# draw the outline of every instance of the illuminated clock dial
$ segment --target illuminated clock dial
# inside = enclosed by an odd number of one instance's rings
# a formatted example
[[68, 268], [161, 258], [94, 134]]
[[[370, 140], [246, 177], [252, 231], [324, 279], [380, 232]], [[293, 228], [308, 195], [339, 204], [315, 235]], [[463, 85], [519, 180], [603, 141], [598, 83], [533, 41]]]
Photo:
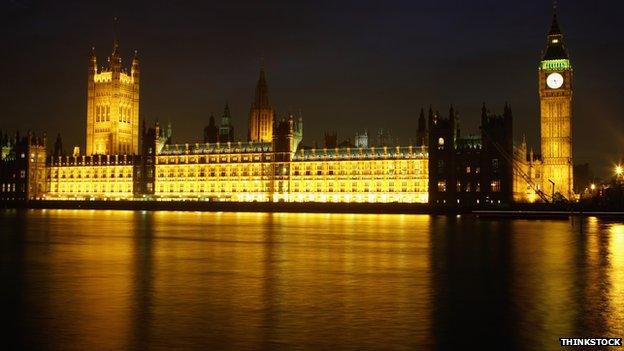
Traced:
[[553, 89], [557, 89], [561, 87], [563, 84], [564, 80], [563, 76], [559, 73], [554, 73], [548, 74], [546, 82], [549, 88]]

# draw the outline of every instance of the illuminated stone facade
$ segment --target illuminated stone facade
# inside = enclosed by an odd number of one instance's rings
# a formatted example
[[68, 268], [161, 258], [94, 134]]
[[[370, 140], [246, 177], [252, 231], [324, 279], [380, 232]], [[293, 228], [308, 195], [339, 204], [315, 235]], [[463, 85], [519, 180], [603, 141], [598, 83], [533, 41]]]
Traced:
[[65, 199], [115, 199], [148, 198], [158, 200], [170, 200], [286, 202], [383, 202], [426, 203], [428, 198], [427, 187], [427, 153], [425, 147], [403, 147], [308, 149], [299, 149], [302, 136], [302, 123], [291, 116], [276, 125], [276, 134], [271, 142], [246, 142], [169, 144], [160, 140], [168, 137], [160, 131], [158, 126], [145, 133], [143, 156], [101, 155], [73, 157], [51, 156], [48, 165], [48, 198]]
[[572, 69], [563, 40], [563, 36], [559, 28], [555, 13], [552, 26], [548, 36], [548, 45], [538, 71], [540, 104], [541, 127], [542, 179], [542, 188], [547, 194], [554, 182], [554, 193], [559, 193], [567, 199], [573, 199], [573, 175], [571, 121], [572, 115], [571, 105], [572, 101]]
[[48, 187], [46, 197], [58, 199], [125, 199], [133, 197], [134, 177], [134, 165], [141, 157], [128, 155], [95, 155], [91, 156], [66, 156], [50, 157], [47, 169], [47, 177]]
[[514, 147], [514, 155], [513, 200], [516, 202], [523, 202], [550, 201], [548, 197], [542, 198], [540, 196], [542, 185], [542, 161], [534, 154], [533, 150], [528, 150], [527, 145], [524, 139], [521, 144]]
[[427, 202], [427, 149], [419, 147], [345, 148], [323, 149], [301, 149], [296, 151], [300, 141], [296, 138], [298, 125], [291, 119], [281, 122], [281, 129], [286, 135], [282, 144], [279, 134], [272, 143], [237, 142], [233, 143], [166, 145], [156, 157], [156, 180], [155, 197], [163, 199], [193, 199], [219, 201], [352, 202]]
[[121, 57], [115, 40], [112, 54], [108, 59], [108, 68], [98, 69], [95, 51], [91, 53], [88, 72], [87, 101], [87, 112], [86, 155], [139, 154], [139, 61], [135, 51], [129, 75], [121, 66]]
[[532, 202], [536, 201], [553, 202], [564, 200], [574, 200], [576, 196], [573, 190], [572, 129], [571, 123], [572, 117], [572, 93], [573, 73], [568, 52], [565, 46], [563, 36], [558, 24], [557, 16], [555, 11], [547, 40], [547, 46], [538, 70], [538, 86], [540, 102], [540, 123], [541, 155], [534, 155], [532, 150], [527, 152], [526, 142], [516, 147], [514, 153], [514, 200], [520, 202]]
[[409, 146], [405, 147], [389, 147], [347, 148], [300, 150], [294, 154], [291, 162], [284, 164], [288, 177], [283, 189], [283, 200], [288, 201], [353, 202], [383, 202], [428, 203], [428, 160], [426, 148]]

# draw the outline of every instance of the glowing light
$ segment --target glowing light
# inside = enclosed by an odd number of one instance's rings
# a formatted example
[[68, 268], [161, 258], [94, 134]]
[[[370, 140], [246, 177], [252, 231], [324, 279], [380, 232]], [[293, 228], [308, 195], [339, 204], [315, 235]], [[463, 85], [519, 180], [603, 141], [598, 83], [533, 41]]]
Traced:
[[590, 188], [592, 191], [596, 189], [596, 185], [592, 183], [590, 186]]
[[619, 177], [620, 176], [621, 176], [624, 171], [624, 169], [621, 165], [617, 165], [615, 168], [615, 175]]
[[569, 60], [565, 59], [558, 59], [554, 60], [547, 60], [541, 61], [541, 65], [540, 68], [546, 70], [563, 70], [568, 69], [570, 68], [570, 64]]

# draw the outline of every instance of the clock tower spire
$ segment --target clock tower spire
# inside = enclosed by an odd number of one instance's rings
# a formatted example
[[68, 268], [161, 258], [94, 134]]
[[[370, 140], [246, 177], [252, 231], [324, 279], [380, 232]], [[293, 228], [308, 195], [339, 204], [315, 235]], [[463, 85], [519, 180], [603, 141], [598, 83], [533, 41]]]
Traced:
[[538, 71], [540, 105], [541, 147], [543, 167], [542, 181], [542, 191], [549, 195], [559, 194], [570, 200], [574, 198], [573, 187], [572, 134], [571, 122], [572, 118], [572, 89], [573, 73], [568, 52], [564, 40], [563, 34], [560, 28], [557, 16], [556, 2], [553, 7], [553, 15], [551, 25], [547, 37], [547, 42]]

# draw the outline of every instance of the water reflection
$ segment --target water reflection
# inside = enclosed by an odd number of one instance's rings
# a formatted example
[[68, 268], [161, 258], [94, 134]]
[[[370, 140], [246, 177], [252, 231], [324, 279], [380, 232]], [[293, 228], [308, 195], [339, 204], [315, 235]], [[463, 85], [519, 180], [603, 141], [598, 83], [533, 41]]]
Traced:
[[485, 221], [469, 216], [456, 217], [401, 215], [300, 214], [35, 210], [29, 211], [0, 211], [1, 275], [7, 290], [0, 301], [12, 323], [10, 346], [17, 348], [88, 349], [167, 349], [171, 348], [260, 349], [345, 349], [382, 348], [427, 350], [465, 348], [487, 340], [504, 342], [508, 349], [558, 349], [559, 336], [622, 336], [624, 301], [624, 225], [591, 218], [581, 223], [564, 221]]

